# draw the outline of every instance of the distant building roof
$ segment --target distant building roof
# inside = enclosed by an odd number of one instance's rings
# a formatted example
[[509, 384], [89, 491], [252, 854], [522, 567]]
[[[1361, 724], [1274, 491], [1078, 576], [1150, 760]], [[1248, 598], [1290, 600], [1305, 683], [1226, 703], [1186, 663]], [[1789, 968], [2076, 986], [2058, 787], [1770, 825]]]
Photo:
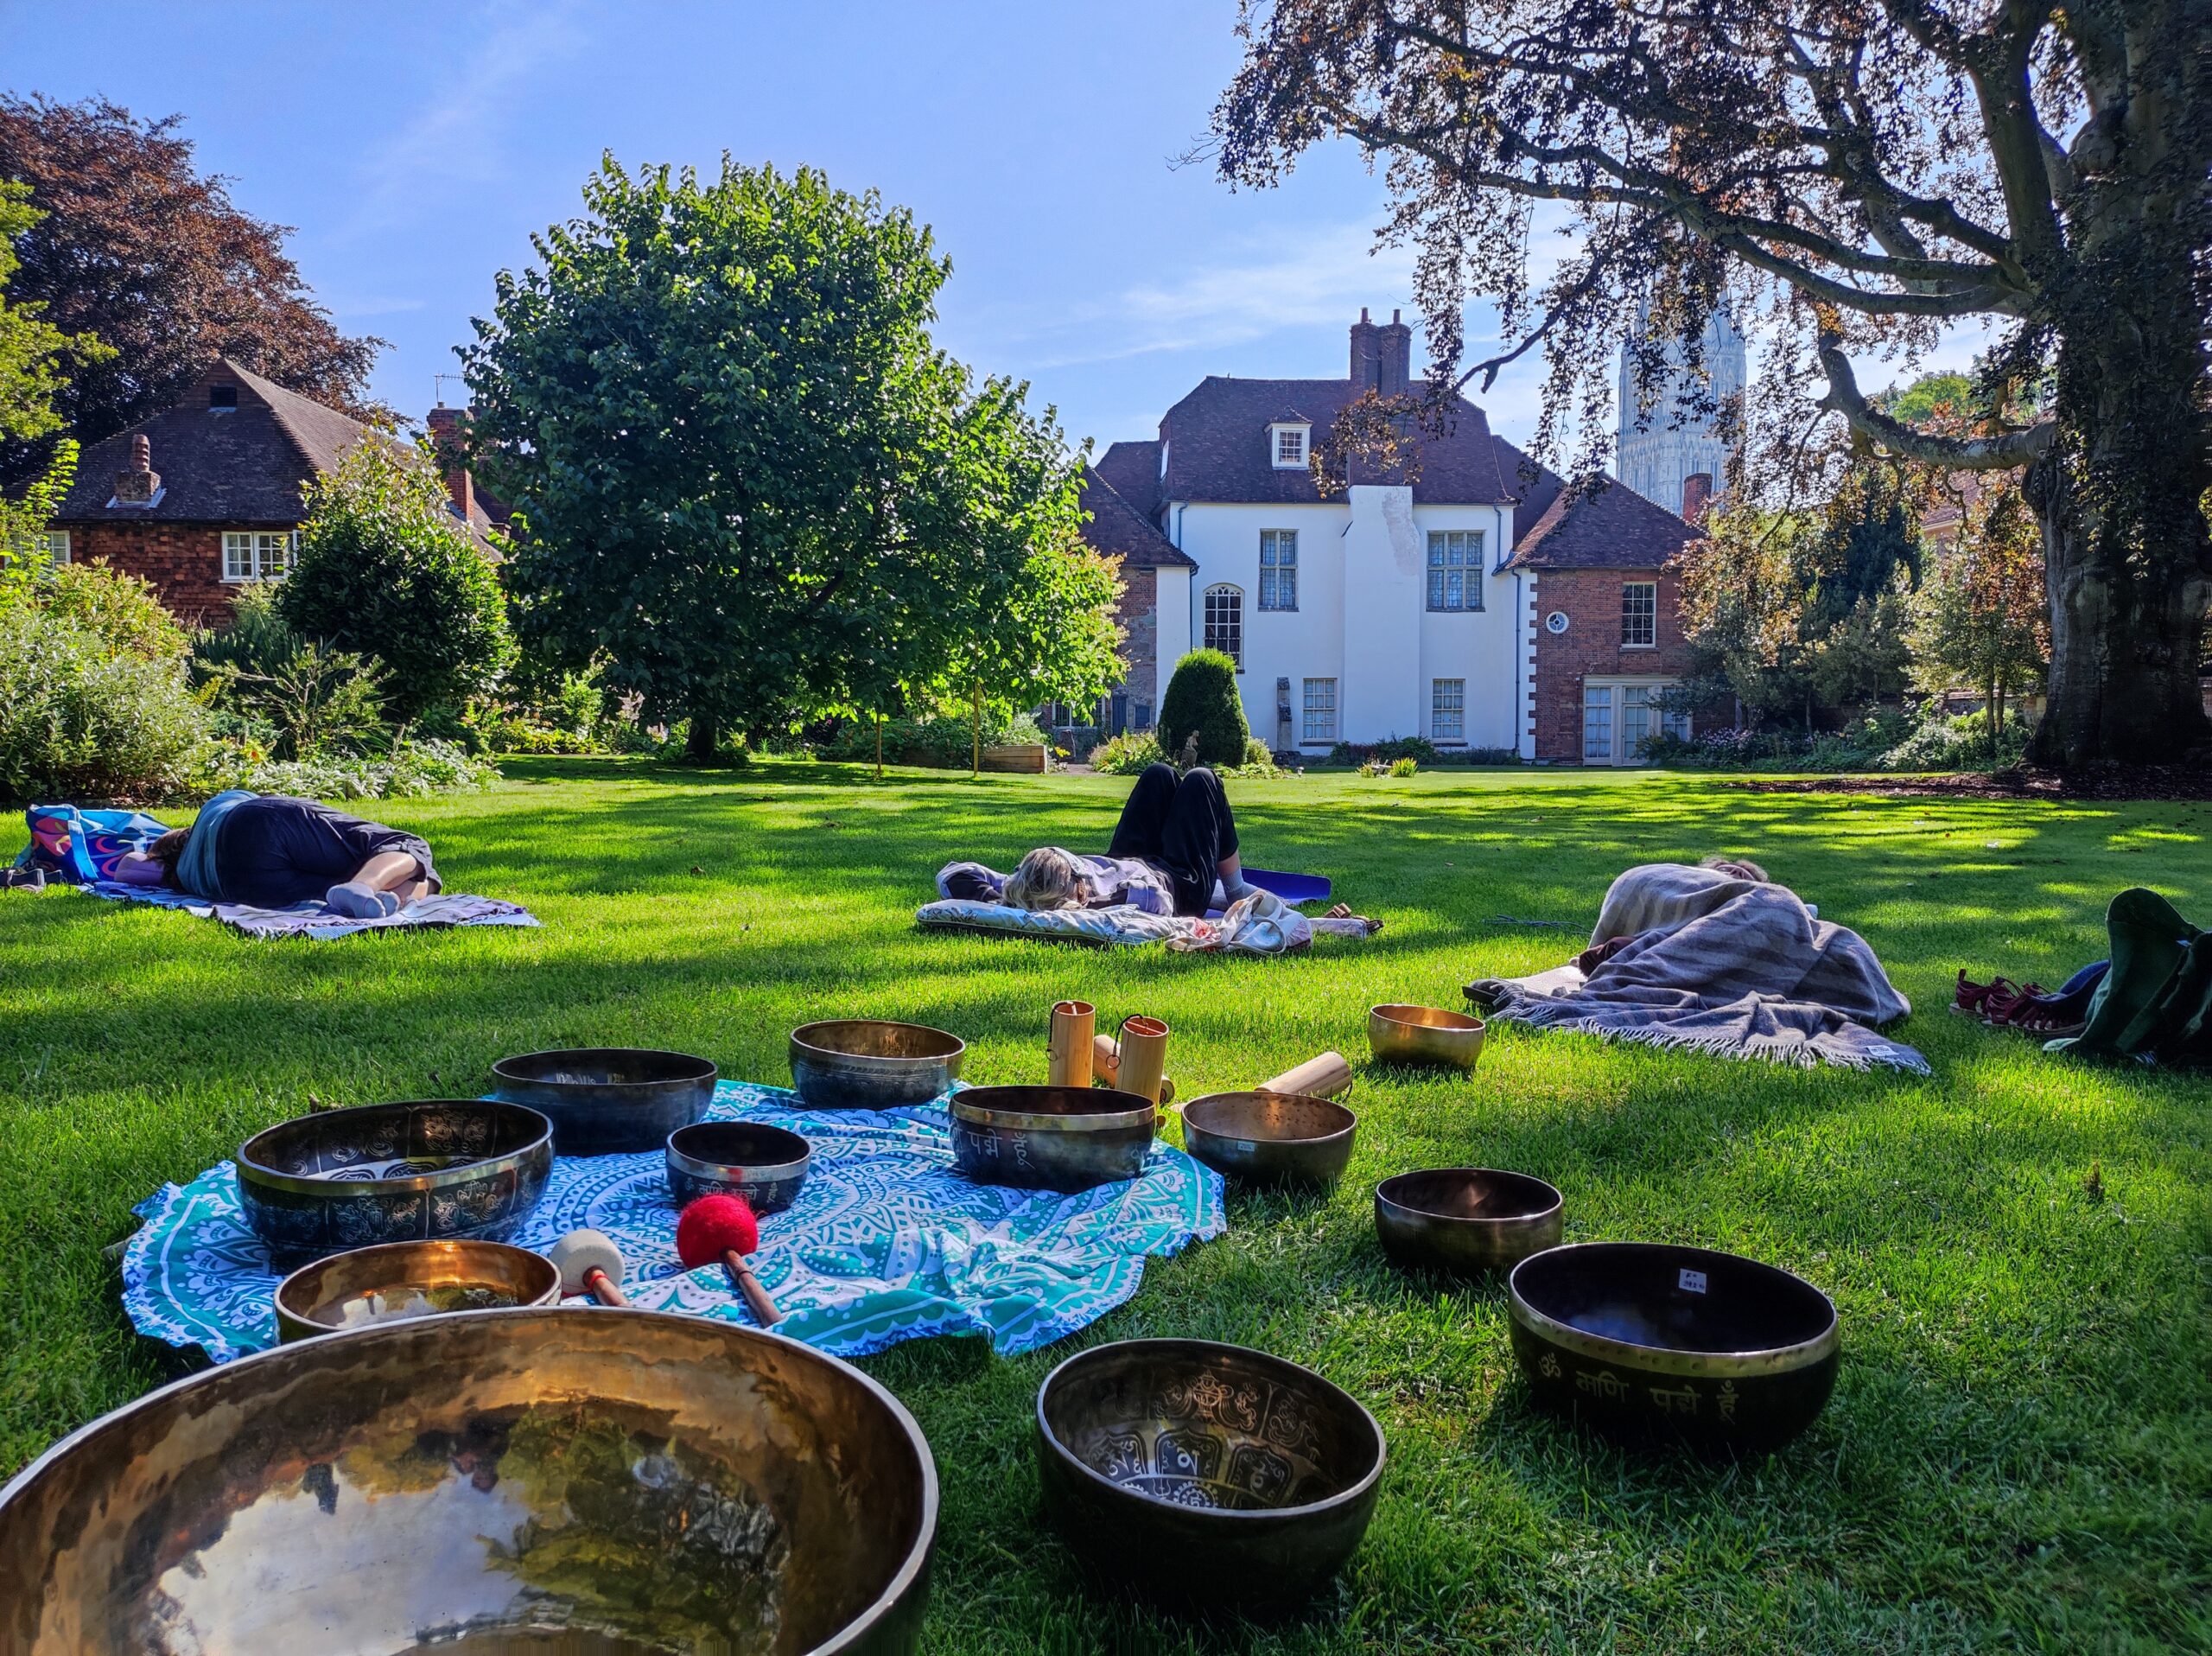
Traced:
[[1516, 549], [1566, 486], [1563, 479], [1503, 438], [1493, 437], [1500, 475], [1515, 503], [1512, 529], [1512, 543]]
[[1160, 567], [1196, 568], [1195, 561], [1169, 542], [1147, 515], [1135, 509], [1106, 479], [1097, 468], [1084, 468], [1082, 502], [1089, 518], [1081, 529], [1085, 542], [1098, 551], [1120, 557], [1125, 568]]
[[1580, 487], [1569, 488], [1549, 474], [1551, 485], [1549, 501], [1524, 530], [1522, 512], [1533, 506], [1539, 490], [1534, 488], [1516, 512], [1516, 550], [1503, 567], [1514, 570], [1659, 569], [1703, 532], [1609, 477], [1588, 480]]
[[1093, 468], [1128, 504], [1147, 519], [1156, 521], [1159, 509], [1160, 443], [1156, 440], [1116, 442], [1109, 446]]

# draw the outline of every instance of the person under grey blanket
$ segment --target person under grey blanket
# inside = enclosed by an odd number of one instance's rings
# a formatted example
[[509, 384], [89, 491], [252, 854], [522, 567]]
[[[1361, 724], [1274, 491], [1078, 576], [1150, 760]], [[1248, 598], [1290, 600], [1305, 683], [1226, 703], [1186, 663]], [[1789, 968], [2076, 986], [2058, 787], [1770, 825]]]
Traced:
[[1624, 871], [1608, 890], [1587, 951], [1578, 961], [1524, 979], [1481, 979], [1466, 985], [1466, 994], [1494, 1017], [1540, 1029], [1573, 1029], [1625, 1041], [1804, 1064], [1877, 1065], [1925, 1073], [1927, 1061], [1916, 1050], [1878, 1034], [1875, 1028], [1908, 1016], [1910, 1008], [1865, 940], [1849, 929], [1817, 918], [1792, 890], [1768, 881], [1757, 865], [1647, 864]]

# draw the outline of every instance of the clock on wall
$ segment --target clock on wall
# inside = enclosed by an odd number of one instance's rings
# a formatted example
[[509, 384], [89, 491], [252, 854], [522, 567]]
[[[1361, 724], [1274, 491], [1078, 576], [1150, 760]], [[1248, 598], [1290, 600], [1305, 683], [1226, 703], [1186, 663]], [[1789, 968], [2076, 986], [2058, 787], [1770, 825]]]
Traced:
[[1567, 614], [1561, 610], [1554, 610], [1546, 618], [1545, 624], [1547, 630], [1554, 635], [1564, 634], [1568, 629], [1570, 622]]

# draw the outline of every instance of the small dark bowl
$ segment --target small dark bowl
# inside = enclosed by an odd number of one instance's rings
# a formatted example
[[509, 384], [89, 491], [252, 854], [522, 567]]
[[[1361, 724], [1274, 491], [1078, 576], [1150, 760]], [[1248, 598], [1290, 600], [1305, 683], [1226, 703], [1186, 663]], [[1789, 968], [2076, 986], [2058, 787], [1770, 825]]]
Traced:
[[798, 1133], [750, 1121], [705, 1121], [684, 1127], [670, 1135], [666, 1146], [667, 1177], [679, 1208], [705, 1194], [721, 1194], [742, 1197], [758, 1215], [765, 1215], [786, 1209], [796, 1201], [810, 1169], [810, 1143]]
[[1330, 1100], [1307, 1095], [1253, 1092], [1217, 1093], [1192, 1101], [1183, 1111], [1185, 1147], [1191, 1156], [1230, 1179], [1250, 1184], [1332, 1187], [1343, 1174], [1354, 1149], [1357, 1118], [1349, 1108]]
[[965, 1089], [948, 1101], [956, 1169], [980, 1183], [1071, 1191], [1138, 1177], [1154, 1137], [1157, 1108], [1141, 1095], [1098, 1088], [1042, 1086], [1011, 1086]]
[[245, 1220], [281, 1261], [291, 1262], [346, 1250], [397, 1241], [473, 1239], [504, 1241], [536, 1207], [551, 1170], [554, 1153], [550, 1124], [539, 1111], [515, 1104], [480, 1099], [383, 1104], [318, 1112], [270, 1128], [245, 1142], [236, 1158], [236, 1178]]
[[1037, 1397], [1036, 1432], [1044, 1505], [1080, 1558], [1156, 1596], [1225, 1608], [1255, 1608], [1300, 1603], [1324, 1586], [1357, 1549], [1373, 1514], [1386, 1446], [1379, 1424], [1354, 1398], [1312, 1371], [1259, 1351], [1205, 1341], [1160, 1339], [1106, 1344], [1071, 1358], [1049, 1374]]
[[663, 1147], [671, 1131], [700, 1120], [712, 1102], [719, 1072], [711, 1061], [689, 1054], [644, 1049], [569, 1049], [542, 1052], [504, 1059], [493, 1066], [496, 1097], [540, 1110], [553, 1124], [556, 1150], [564, 1156], [647, 1151]]
[[308, 1264], [288, 1276], [272, 1296], [280, 1341], [294, 1341], [350, 1328], [462, 1310], [557, 1304], [561, 1297], [561, 1273], [550, 1259], [530, 1250], [499, 1243], [467, 1240], [396, 1243], [355, 1250]]
[[807, 1107], [880, 1109], [927, 1104], [943, 1095], [959, 1074], [966, 1048], [959, 1037], [926, 1026], [878, 1020], [836, 1020], [803, 1025], [789, 1036], [789, 1060], [796, 1089]]
[[1442, 1169], [1408, 1172], [1383, 1181], [1375, 1192], [1375, 1218], [1378, 1237], [1392, 1261], [1408, 1269], [1430, 1269], [1465, 1275], [1509, 1269], [1532, 1254], [1558, 1246], [1562, 1232], [1562, 1199], [1557, 1188], [1528, 1175], [1487, 1169]]
[[1840, 1353], [1836, 1312], [1825, 1294], [1789, 1271], [1731, 1254], [1680, 1245], [1643, 1243], [1592, 1243], [1554, 1249], [1523, 1260], [1510, 1278], [1512, 1345], [1537, 1401], [1622, 1441], [1679, 1441], [1703, 1453], [1751, 1455], [1776, 1449], [1802, 1433], [1821, 1411], [1833, 1386]]

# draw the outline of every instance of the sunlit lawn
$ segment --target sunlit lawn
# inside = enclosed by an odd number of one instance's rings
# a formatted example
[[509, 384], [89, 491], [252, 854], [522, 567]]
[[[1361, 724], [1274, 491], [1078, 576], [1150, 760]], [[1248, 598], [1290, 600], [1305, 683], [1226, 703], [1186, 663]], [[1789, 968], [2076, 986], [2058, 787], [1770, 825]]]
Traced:
[[[1041, 1080], [1046, 1009], [1065, 995], [1172, 1023], [1171, 1073], [1185, 1093], [1249, 1084], [1329, 1047], [1363, 1058], [1365, 1008], [1384, 999], [1458, 1004], [1464, 980], [1548, 966], [1580, 945], [1609, 877], [1635, 861], [1746, 853], [1872, 940], [1918, 1010], [1901, 1033], [1932, 1059], [1933, 1077], [1793, 1071], [1497, 1031], [1471, 1079], [1362, 1074], [1358, 1154], [1331, 1200], [1230, 1199], [1231, 1233], [1149, 1270], [1141, 1296], [1071, 1343], [1013, 1361], [963, 1341], [905, 1347], [865, 1365], [909, 1403], [930, 1436], [945, 1487], [928, 1642], [934, 1651], [1901, 1650], [2212, 1648], [2211, 1079], [2072, 1067], [1944, 1011], [1957, 966], [2053, 983], [2102, 952], [2103, 905], [2122, 886], [2154, 885], [2200, 920], [2212, 914], [2211, 808], [1756, 795], [1704, 779], [1446, 774], [1402, 781], [1338, 776], [1232, 787], [1252, 862], [1325, 873], [1386, 932], [1282, 963], [1071, 951], [915, 933], [910, 916], [941, 862], [969, 855], [1005, 866], [1031, 844], [1103, 844], [1124, 787], [1109, 779], [987, 779], [779, 764], [701, 776], [597, 761], [516, 762], [495, 793], [378, 808], [433, 840], [451, 886], [526, 901], [545, 928], [254, 945], [209, 924], [56, 894], [0, 900], [0, 1470], [180, 1370], [128, 1328], [106, 1245], [127, 1233], [135, 1201], [232, 1152], [243, 1136], [323, 1099], [359, 1101], [478, 1092], [504, 1054], [564, 1045], [652, 1045], [706, 1053], [734, 1076], [781, 1082], [786, 1030], [823, 1015], [911, 1017], [969, 1037], [971, 1080]], [[1267, 1628], [1179, 1623], [1092, 1593], [1037, 1513], [1028, 1412], [1038, 1380], [1080, 1342], [1172, 1332], [1250, 1343], [1317, 1366], [1369, 1404], [1391, 1440], [1378, 1517], [1347, 1576], [1309, 1615]], [[1808, 1436], [1765, 1464], [1728, 1469], [1622, 1455], [1532, 1412], [1513, 1371], [1502, 1290], [1409, 1278], [1383, 1263], [1370, 1228], [1371, 1187], [1396, 1169], [1471, 1162], [1535, 1171], [1566, 1192], [1568, 1239], [1656, 1237], [1740, 1250], [1808, 1276], [1839, 1303], [1846, 1357], [1834, 1401]]]

